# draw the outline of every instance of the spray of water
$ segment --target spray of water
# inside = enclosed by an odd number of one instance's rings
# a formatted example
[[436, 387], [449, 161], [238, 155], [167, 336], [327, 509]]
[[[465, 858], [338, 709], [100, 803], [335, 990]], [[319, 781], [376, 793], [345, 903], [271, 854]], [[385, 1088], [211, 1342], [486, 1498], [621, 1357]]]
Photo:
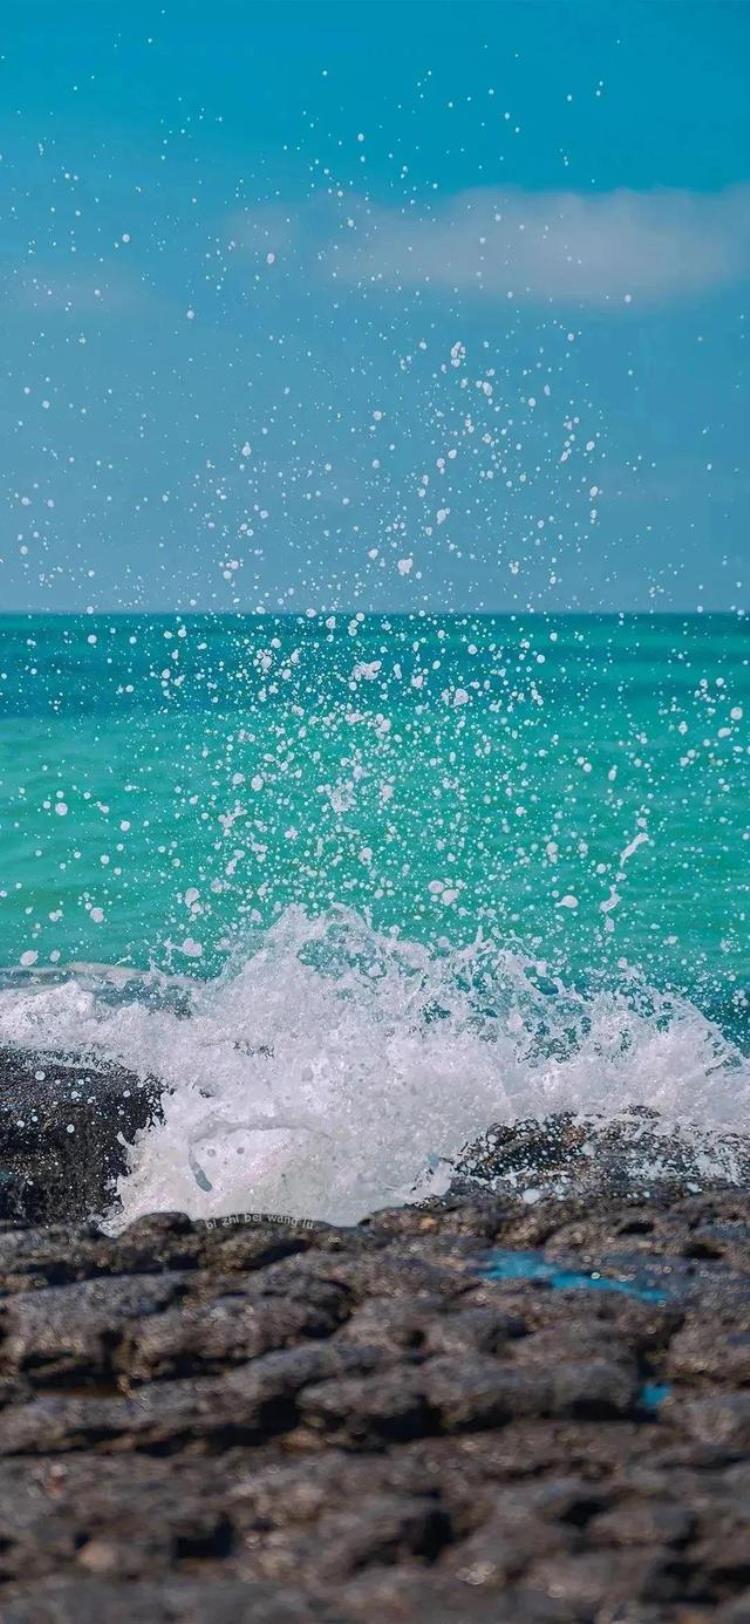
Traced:
[[315, 920], [292, 908], [215, 982], [169, 984], [158, 978], [134, 992], [99, 972], [11, 987], [0, 993], [0, 1042], [104, 1052], [142, 1076], [157, 1075], [166, 1086], [163, 1120], [140, 1135], [119, 1190], [118, 1223], [157, 1209], [181, 1209], [199, 1217], [262, 1209], [350, 1223], [375, 1208], [444, 1187], [461, 1146], [490, 1125], [562, 1110], [610, 1116], [644, 1103], [657, 1109], [666, 1134], [742, 1129], [750, 1104], [750, 1064], [690, 1002], [655, 993], [634, 981], [617, 989], [575, 991], [549, 975], [544, 964], [480, 938], [471, 948], [431, 952], [418, 944], [376, 932], [359, 916], [339, 909]]

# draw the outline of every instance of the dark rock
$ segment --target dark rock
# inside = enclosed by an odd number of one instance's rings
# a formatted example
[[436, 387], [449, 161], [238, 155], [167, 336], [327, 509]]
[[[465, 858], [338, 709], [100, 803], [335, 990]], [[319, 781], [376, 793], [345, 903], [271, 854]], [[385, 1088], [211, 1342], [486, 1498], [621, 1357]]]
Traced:
[[256, 1300], [227, 1294], [195, 1306], [176, 1307], [168, 1312], [139, 1321], [130, 1328], [118, 1354], [118, 1367], [133, 1383], [205, 1373], [218, 1373], [224, 1368], [282, 1348], [304, 1338], [320, 1338], [331, 1335], [339, 1322], [339, 1316], [316, 1305], [281, 1299]]
[[750, 1391], [742, 1392], [721, 1392], [695, 1400], [681, 1401], [677, 1394], [667, 1401], [667, 1413], [670, 1420], [678, 1417], [691, 1436], [701, 1441], [741, 1454], [750, 1450]]
[[731, 1382], [737, 1385], [750, 1387], [750, 1311], [737, 1305], [727, 1323], [722, 1324], [718, 1315], [704, 1317], [697, 1314], [671, 1341], [666, 1366], [667, 1373], [674, 1378], [697, 1383], [706, 1381]]
[[684, 1139], [664, 1130], [658, 1112], [643, 1106], [626, 1109], [616, 1118], [593, 1115], [586, 1118], [562, 1111], [541, 1120], [531, 1119], [510, 1125], [495, 1125], [463, 1149], [456, 1163], [452, 1191], [465, 1197], [478, 1187], [511, 1194], [528, 1187], [555, 1196], [564, 1193], [616, 1197], [644, 1191], [644, 1168], [648, 1168], [647, 1192], [651, 1195], [657, 1187], [686, 1189], [703, 1183], [706, 1158], [718, 1169], [725, 1165], [728, 1185], [739, 1178], [750, 1184], [750, 1137], [735, 1133], [699, 1136], [694, 1130]]
[[424, 1395], [424, 1386], [417, 1371], [399, 1368], [371, 1379], [330, 1380], [307, 1388], [301, 1394], [299, 1404], [301, 1418], [309, 1426], [326, 1434], [332, 1441], [355, 1447], [377, 1447], [389, 1442], [424, 1436], [435, 1429], [435, 1420]]
[[594, 1519], [589, 1523], [589, 1536], [592, 1542], [609, 1546], [682, 1546], [689, 1540], [695, 1528], [696, 1517], [686, 1506], [667, 1500], [647, 1497], [642, 1499], [626, 1499]]
[[48, 1224], [85, 1219], [91, 1213], [103, 1212], [112, 1201], [115, 1183], [126, 1167], [126, 1146], [159, 1113], [161, 1088], [153, 1079], [144, 1081], [96, 1054], [68, 1056], [36, 1050], [0, 1048], [0, 1219], [26, 1224]]
[[554, 1413], [594, 1420], [634, 1415], [637, 1408], [638, 1376], [634, 1364], [600, 1358], [561, 1361], [553, 1372]]
[[[533, 1565], [524, 1576], [524, 1592], [537, 1593], [568, 1606], [570, 1619], [629, 1618], [624, 1606], [633, 1602], [674, 1603], [686, 1594], [687, 1570], [674, 1555], [658, 1546], [644, 1546], [635, 1553], [626, 1550], [584, 1551], [562, 1557], [554, 1552]], [[662, 1612], [661, 1618], [675, 1616]]]
[[376, 1351], [329, 1344], [268, 1354], [221, 1378], [167, 1381], [135, 1389], [127, 1395], [102, 1396], [96, 1391], [78, 1395], [40, 1397], [23, 1406], [10, 1405], [4, 1410], [0, 1455], [45, 1454], [100, 1447], [170, 1451], [189, 1443], [218, 1447], [257, 1441], [291, 1430], [297, 1419], [296, 1397], [301, 1390], [326, 1379], [343, 1391], [348, 1375], [373, 1368], [378, 1358]]
[[292, 1588], [285, 1592], [272, 1585], [225, 1580], [183, 1580], [164, 1585], [135, 1584], [123, 1586], [98, 1577], [43, 1586], [31, 1585], [9, 1602], [3, 1613], [4, 1624], [103, 1624], [180, 1624], [246, 1624], [347, 1624], [339, 1610], [315, 1601]]
[[518, 1581], [534, 1561], [542, 1563], [553, 1559], [558, 1560], [575, 1548], [575, 1535], [567, 1525], [546, 1523], [529, 1516], [509, 1515], [502, 1509], [492, 1511], [480, 1528], [451, 1553], [450, 1565], [458, 1578], [473, 1589], [477, 1588], [500, 1590]]
[[424, 1381], [427, 1397], [443, 1431], [453, 1432], [501, 1426], [514, 1418], [550, 1414], [552, 1407], [552, 1375], [545, 1370], [507, 1364], [493, 1359], [477, 1357], [473, 1359], [433, 1359], [424, 1368]]
[[405, 1568], [373, 1570], [345, 1587], [340, 1595], [352, 1624], [430, 1624], [571, 1624], [572, 1616], [569, 1610], [546, 1597], [523, 1595], [514, 1587], [486, 1590], [472, 1578], [454, 1579], [442, 1571], [421, 1573]]
[[750, 1624], [750, 1588], [744, 1594], [722, 1606], [715, 1615], [718, 1624]]
[[112, 1374], [114, 1351], [119, 1345], [131, 1320], [141, 1321], [146, 1315], [155, 1316], [160, 1325], [166, 1317], [166, 1310], [186, 1292], [185, 1276], [165, 1272], [161, 1275], [96, 1279], [62, 1287], [53, 1287], [12, 1298], [5, 1308], [0, 1307], [0, 1325], [4, 1334], [0, 1347], [0, 1371], [23, 1374], [35, 1385], [61, 1385], [82, 1380], [100, 1380]]
[[377, 1494], [366, 1491], [354, 1504], [324, 1510], [314, 1528], [300, 1529], [273, 1544], [269, 1540], [263, 1563], [264, 1573], [282, 1582], [294, 1582], [302, 1566], [318, 1587], [334, 1586], [377, 1564], [407, 1562], [414, 1558], [433, 1563], [452, 1538], [450, 1519], [437, 1501], [415, 1492], [405, 1495], [383, 1492]]
[[[112, 1237], [92, 1225], [0, 1229], [0, 1617], [5, 1621], [265, 1621], [335, 1624], [586, 1624], [616, 1618], [626, 1624], [741, 1624], [748, 1584], [750, 1395], [746, 1358], [750, 1198], [730, 1189], [684, 1195], [675, 1184], [652, 1197], [567, 1195], [530, 1206], [496, 1195], [374, 1216], [357, 1231], [268, 1219], [197, 1224], [178, 1214], [155, 1215]], [[489, 1247], [536, 1249], [550, 1267], [541, 1277], [492, 1279], [480, 1271]], [[658, 1277], [661, 1301], [597, 1288], [592, 1275], [630, 1284]], [[650, 1409], [641, 1396], [646, 1385], [669, 1393]], [[565, 1290], [549, 1287], [554, 1270], [566, 1272]]]

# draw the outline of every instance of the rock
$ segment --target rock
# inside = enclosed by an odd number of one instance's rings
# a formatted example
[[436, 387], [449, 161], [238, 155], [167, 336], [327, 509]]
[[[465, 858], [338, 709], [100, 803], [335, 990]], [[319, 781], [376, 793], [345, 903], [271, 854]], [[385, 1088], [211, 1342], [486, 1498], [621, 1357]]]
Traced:
[[280, 1592], [276, 1586], [228, 1581], [183, 1580], [166, 1585], [135, 1584], [123, 1586], [100, 1579], [72, 1580], [47, 1586], [29, 1586], [24, 1593], [10, 1600], [4, 1614], [4, 1624], [100, 1624], [105, 1618], [108, 1624], [183, 1624], [259, 1624], [346, 1624], [339, 1612], [314, 1601], [295, 1590]]
[[734, 1133], [700, 1136], [693, 1131], [684, 1139], [664, 1130], [658, 1111], [643, 1106], [627, 1108], [615, 1118], [592, 1115], [586, 1118], [567, 1112], [554, 1113], [542, 1120], [531, 1119], [510, 1125], [495, 1125], [463, 1149], [456, 1163], [452, 1191], [464, 1197], [477, 1187], [512, 1193], [525, 1187], [550, 1194], [564, 1193], [616, 1197], [644, 1190], [644, 1167], [648, 1167], [648, 1193], [659, 1187], [701, 1186], [707, 1159], [716, 1169], [715, 1182], [721, 1182], [719, 1169], [726, 1167], [726, 1182], [750, 1182], [750, 1136]]
[[426, 1399], [419, 1375], [415, 1370], [399, 1368], [370, 1379], [330, 1380], [307, 1388], [300, 1396], [300, 1415], [309, 1427], [324, 1433], [333, 1441], [352, 1447], [378, 1448], [389, 1442], [424, 1436], [435, 1429], [435, 1420]]
[[696, 1316], [671, 1340], [666, 1368], [671, 1377], [698, 1382], [703, 1380], [730, 1381], [739, 1385], [750, 1387], [750, 1310], [736, 1306], [727, 1323], [722, 1324], [718, 1316]]
[[742, 1595], [719, 1609], [715, 1616], [719, 1624], [750, 1624], [750, 1588]]
[[[691, 1435], [702, 1442], [725, 1448], [733, 1453], [742, 1454], [750, 1450], [750, 1391], [738, 1392], [719, 1392], [697, 1400], [689, 1400], [681, 1405], [681, 1421]], [[670, 1419], [676, 1412], [679, 1400], [674, 1395], [668, 1402]]]
[[115, 1280], [96, 1279], [62, 1287], [52, 1287], [12, 1298], [8, 1306], [0, 1309], [3, 1337], [0, 1347], [0, 1372], [25, 1375], [35, 1386], [70, 1384], [80, 1379], [99, 1380], [112, 1375], [115, 1350], [128, 1334], [131, 1320], [140, 1323], [152, 1315], [160, 1326], [168, 1316], [168, 1308], [183, 1296], [186, 1288], [182, 1275], [166, 1272], [157, 1276], [124, 1276]]
[[476, 1357], [472, 1359], [432, 1359], [424, 1366], [424, 1381], [427, 1397], [442, 1431], [455, 1432], [500, 1426], [516, 1418], [549, 1414], [552, 1409], [552, 1376], [545, 1368], [531, 1369], [489, 1358]]
[[116, 1180], [126, 1169], [126, 1146], [158, 1114], [161, 1089], [153, 1079], [145, 1081], [94, 1054], [70, 1056], [35, 1050], [10, 1049], [0, 1047], [0, 1220], [26, 1224], [48, 1224], [81, 1220], [93, 1213], [102, 1213], [112, 1201]]
[[[750, 1392], [746, 1360], [750, 1197], [732, 1189], [685, 1194], [675, 1185], [653, 1196], [570, 1194], [529, 1206], [504, 1194], [376, 1215], [357, 1230], [260, 1220], [194, 1223], [181, 1214], [154, 1214], [113, 1237], [90, 1223], [30, 1227], [0, 1226], [0, 1617], [23, 1624], [93, 1619], [346, 1624], [576, 1624], [618, 1617], [631, 1624], [741, 1624], [748, 1584]], [[546, 1266], [540, 1274], [492, 1279], [482, 1265], [494, 1246], [534, 1251]], [[638, 1295], [641, 1279], [662, 1281], [657, 1297]]]
[[0, 1455], [46, 1454], [90, 1448], [175, 1449], [186, 1444], [228, 1445], [257, 1442], [291, 1430], [297, 1422], [297, 1393], [329, 1378], [332, 1388], [346, 1389], [345, 1377], [371, 1369], [378, 1360], [376, 1350], [348, 1348], [330, 1342], [319, 1347], [297, 1348], [269, 1354], [219, 1378], [169, 1380], [137, 1388], [128, 1393], [100, 1394], [95, 1386], [83, 1395], [42, 1396], [24, 1405], [8, 1405], [3, 1414]]
[[618, 1546], [655, 1546], [659, 1545], [682, 1546], [689, 1540], [695, 1529], [696, 1517], [688, 1508], [673, 1501], [649, 1497], [626, 1499], [592, 1520], [589, 1526], [589, 1537], [593, 1543]]
[[614, 1359], [595, 1358], [559, 1362], [553, 1372], [554, 1413], [593, 1420], [634, 1415], [636, 1409], [639, 1383], [635, 1365], [630, 1362], [619, 1362]]
[[[533, 1565], [524, 1576], [523, 1590], [566, 1605], [570, 1610], [565, 1616], [572, 1620], [627, 1617], [625, 1605], [635, 1602], [658, 1602], [663, 1605], [678, 1601], [686, 1588], [681, 1568], [671, 1552], [665, 1552], [658, 1545], [639, 1548], [636, 1561], [630, 1551], [582, 1551], [563, 1556], [554, 1552]], [[661, 1619], [670, 1617], [669, 1612], [661, 1612]]]
[[272, 1298], [266, 1300], [228, 1293], [192, 1307], [177, 1307], [158, 1315], [139, 1320], [129, 1329], [118, 1356], [118, 1366], [133, 1384], [172, 1377], [216, 1373], [227, 1367], [282, 1348], [304, 1338], [321, 1338], [333, 1334], [338, 1323], [336, 1312], [323, 1312], [318, 1305]]

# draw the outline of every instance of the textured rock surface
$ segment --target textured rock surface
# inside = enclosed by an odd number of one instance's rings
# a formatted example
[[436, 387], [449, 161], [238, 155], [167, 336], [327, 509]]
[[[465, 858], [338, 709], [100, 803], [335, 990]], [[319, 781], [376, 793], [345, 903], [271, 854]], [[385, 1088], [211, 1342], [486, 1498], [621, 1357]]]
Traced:
[[[171, 1620], [234, 1624], [361, 1624], [495, 1624], [505, 1620], [739, 1624], [750, 1617], [750, 1305], [747, 1276], [750, 1198], [729, 1190], [692, 1196], [673, 1188], [649, 1199], [572, 1197], [529, 1205], [499, 1196], [382, 1213], [352, 1231], [269, 1221], [212, 1226], [165, 1214], [143, 1221], [111, 1239], [94, 1228], [0, 1228], [0, 1617], [9, 1624]], [[491, 1248], [543, 1258], [545, 1277], [493, 1279], [478, 1271]], [[625, 1288], [614, 1292], [586, 1282], [593, 1271]]]
[[750, 1185], [750, 1136], [738, 1133], [700, 1134], [693, 1124], [683, 1138], [664, 1130], [664, 1120], [655, 1110], [643, 1106], [627, 1108], [614, 1118], [574, 1116], [571, 1112], [557, 1112], [541, 1120], [531, 1119], [510, 1125], [495, 1125], [462, 1150], [454, 1171], [453, 1188], [466, 1192], [489, 1185], [508, 1194], [531, 1185], [547, 1193], [610, 1196], [642, 1190], [647, 1167], [650, 1181], [704, 1184], [709, 1166], [714, 1184], [722, 1174], [732, 1184]]
[[115, 1184], [126, 1165], [126, 1146], [159, 1110], [160, 1091], [155, 1081], [144, 1082], [94, 1054], [69, 1056], [37, 1050], [0, 1048], [0, 1218], [38, 1224], [85, 1218], [88, 1213], [105, 1211], [112, 1199]]

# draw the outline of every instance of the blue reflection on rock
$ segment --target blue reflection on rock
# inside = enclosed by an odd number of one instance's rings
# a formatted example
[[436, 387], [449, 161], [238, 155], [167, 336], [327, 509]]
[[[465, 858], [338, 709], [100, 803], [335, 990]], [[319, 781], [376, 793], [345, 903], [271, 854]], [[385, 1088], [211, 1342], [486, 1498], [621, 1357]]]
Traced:
[[499, 1280], [540, 1281], [557, 1290], [584, 1289], [627, 1295], [646, 1302], [663, 1302], [667, 1300], [667, 1293], [641, 1279], [617, 1279], [601, 1275], [598, 1271], [587, 1272], [575, 1270], [547, 1260], [543, 1253], [495, 1248], [489, 1254], [479, 1270], [486, 1278]]

